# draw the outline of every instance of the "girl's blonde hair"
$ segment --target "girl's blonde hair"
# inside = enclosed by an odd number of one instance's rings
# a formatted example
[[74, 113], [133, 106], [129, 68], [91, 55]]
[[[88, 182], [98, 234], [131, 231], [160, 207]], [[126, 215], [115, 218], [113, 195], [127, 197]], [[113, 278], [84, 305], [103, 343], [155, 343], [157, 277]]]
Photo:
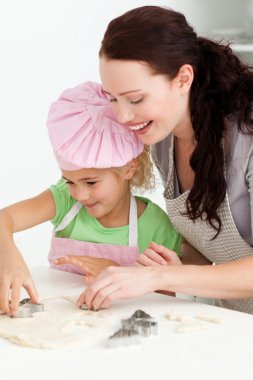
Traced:
[[[155, 177], [153, 171], [153, 164], [151, 160], [150, 147], [145, 144], [143, 152], [137, 157], [137, 168], [135, 173], [130, 180], [130, 190], [135, 189], [141, 192], [148, 190], [154, 189], [155, 185]], [[128, 163], [124, 166], [119, 168], [113, 168], [113, 170], [120, 174], [129, 168], [130, 163]]]

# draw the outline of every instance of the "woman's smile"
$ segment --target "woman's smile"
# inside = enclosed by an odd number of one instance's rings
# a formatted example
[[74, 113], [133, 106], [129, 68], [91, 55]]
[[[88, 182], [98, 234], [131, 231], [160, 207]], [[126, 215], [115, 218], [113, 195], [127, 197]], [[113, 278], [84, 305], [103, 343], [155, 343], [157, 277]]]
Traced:
[[130, 128], [132, 130], [136, 132], [137, 132], [144, 129], [152, 123], [152, 120], [143, 122], [135, 123], [129, 123], [127, 124]]

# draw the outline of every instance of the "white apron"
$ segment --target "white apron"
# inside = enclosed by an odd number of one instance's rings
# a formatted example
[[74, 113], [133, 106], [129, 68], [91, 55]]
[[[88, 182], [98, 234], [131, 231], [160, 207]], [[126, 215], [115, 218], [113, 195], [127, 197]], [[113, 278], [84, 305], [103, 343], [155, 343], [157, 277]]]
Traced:
[[[240, 235], [235, 225], [230, 209], [227, 192], [224, 200], [218, 210], [218, 214], [222, 222], [222, 229], [218, 236], [213, 240], [211, 240], [215, 233], [215, 231], [208, 222], [199, 219], [192, 221], [188, 216], [180, 214], [186, 212], [186, 200], [190, 191], [189, 190], [174, 199], [175, 174], [174, 161], [174, 136], [172, 136], [169, 152], [169, 165], [167, 182], [164, 194], [168, 216], [169, 216], [174, 227], [187, 241], [209, 260], [215, 264], [219, 264], [245, 258], [253, 255], [253, 248], [247, 243], [243, 239]], [[218, 306], [253, 314], [253, 299], [228, 300], [218, 299], [214, 303]]]

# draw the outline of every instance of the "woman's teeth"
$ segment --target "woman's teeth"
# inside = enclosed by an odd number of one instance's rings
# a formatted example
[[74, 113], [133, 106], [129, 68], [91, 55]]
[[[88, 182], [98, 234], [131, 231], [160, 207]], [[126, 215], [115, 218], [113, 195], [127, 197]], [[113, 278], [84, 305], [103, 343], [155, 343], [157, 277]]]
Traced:
[[138, 131], [136, 130], [140, 130], [144, 128], [152, 122], [150, 121], [148, 121], [146, 122], [134, 125], [129, 126], [131, 130]]

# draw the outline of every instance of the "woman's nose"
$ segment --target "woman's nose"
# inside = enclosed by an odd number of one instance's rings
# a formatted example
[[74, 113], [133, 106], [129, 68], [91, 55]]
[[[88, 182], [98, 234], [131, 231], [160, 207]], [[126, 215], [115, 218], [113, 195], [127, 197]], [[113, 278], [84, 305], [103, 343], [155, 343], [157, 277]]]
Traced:
[[117, 119], [120, 123], [125, 124], [129, 123], [130, 122], [134, 119], [134, 115], [133, 114], [127, 107], [118, 107], [117, 111], [116, 109], [115, 111]]

